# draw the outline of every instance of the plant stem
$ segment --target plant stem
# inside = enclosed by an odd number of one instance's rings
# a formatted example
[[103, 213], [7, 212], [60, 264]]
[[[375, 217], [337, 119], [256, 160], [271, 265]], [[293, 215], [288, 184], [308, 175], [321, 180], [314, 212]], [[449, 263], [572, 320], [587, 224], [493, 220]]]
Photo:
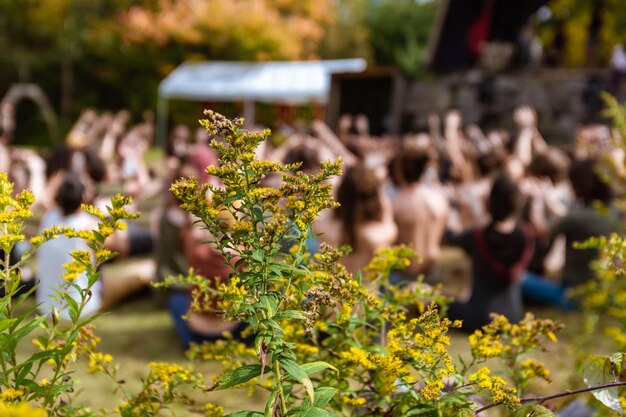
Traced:
[[[9, 279], [10, 275], [9, 270], [9, 262], [8, 257], [10, 256], [9, 252], [5, 252], [5, 258], [3, 267], [6, 274], [7, 275], [4, 279], [3, 288], [4, 286], [5, 297], [9, 297], [6, 307], [6, 315], [7, 319], [12, 319], [12, 313], [10, 305], [12, 295], [9, 291]], [[0, 362], [6, 383], [7, 387], [9, 384], [9, 380], [8, 369], [6, 363], [4, 359], [4, 354], [0, 351]], [[11, 337], [11, 327], [9, 327], [9, 341]], [[6, 233], [6, 225], [3, 229], [3, 233]]]
[[276, 376], [276, 380], [278, 395], [281, 403], [281, 407], [282, 415], [286, 416], [288, 412], [287, 408], [283, 389], [282, 384], [282, 380], [280, 372], [280, 367], [277, 357], [274, 360], [274, 372]]
[[[590, 387], [574, 390], [569, 390], [559, 393], [545, 396], [521, 398], [520, 401], [522, 403], [533, 402], [541, 403], [548, 400], [558, 398], [604, 389], [614, 387], [622, 386], [626, 385], [626, 381], [620, 381], [616, 382]], [[473, 413], [476, 415], [484, 411], [489, 409], [504, 404], [501, 400], [500, 402], [493, 403], [478, 409]]]

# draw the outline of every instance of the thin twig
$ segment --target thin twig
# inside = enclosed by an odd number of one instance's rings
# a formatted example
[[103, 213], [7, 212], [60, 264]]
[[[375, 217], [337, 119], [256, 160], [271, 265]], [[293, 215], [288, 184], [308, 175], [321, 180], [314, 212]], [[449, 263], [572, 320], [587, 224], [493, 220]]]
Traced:
[[[520, 399], [520, 403], [534, 402], [541, 403], [548, 400], [588, 392], [614, 387], [626, 385], [626, 381], [619, 381], [617, 382], [590, 387], [574, 390], [569, 390], [559, 393], [546, 396], [534, 397], [528, 397]], [[476, 415], [484, 411], [489, 409], [504, 404], [501, 400], [500, 402], [493, 403], [483, 407], [475, 411], [474, 414]]]

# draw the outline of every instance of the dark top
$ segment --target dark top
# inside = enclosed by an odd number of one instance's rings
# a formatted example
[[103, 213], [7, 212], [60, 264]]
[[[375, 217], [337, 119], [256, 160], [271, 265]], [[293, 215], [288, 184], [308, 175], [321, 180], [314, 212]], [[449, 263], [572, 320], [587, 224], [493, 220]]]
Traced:
[[463, 249], [472, 258], [472, 275], [473, 281], [471, 298], [463, 305], [458, 305], [450, 310], [454, 319], [460, 319], [464, 320], [463, 329], [470, 330], [478, 328], [490, 322], [490, 313], [504, 314], [510, 322], [517, 322], [522, 319], [524, 312], [519, 281], [531, 258], [534, 247], [534, 238], [528, 226], [517, 226], [510, 234], [500, 233], [491, 225], [481, 229], [471, 229], [459, 234], [448, 233], [446, 237], [449, 244]]
[[574, 242], [583, 242], [591, 237], [607, 236], [618, 229], [615, 221], [608, 215], [603, 215], [593, 208], [584, 206], [574, 208], [567, 214], [555, 222], [551, 228], [551, 236], [555, 237], [559, 235], [564, 235], [566, 240], [566, 247], [565, 262], [562, 273], [562, 285], [566, 287], [576, 286], [585, 282], [594, 276], [590, 263], [598, 258], [598, 250], [593, 248], [587, 249], [578, 249], [574, 248]]

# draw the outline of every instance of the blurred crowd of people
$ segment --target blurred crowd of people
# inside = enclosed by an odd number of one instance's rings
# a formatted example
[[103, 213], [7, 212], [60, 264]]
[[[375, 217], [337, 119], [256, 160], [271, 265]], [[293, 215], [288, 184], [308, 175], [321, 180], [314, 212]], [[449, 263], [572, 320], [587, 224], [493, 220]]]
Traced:
[[[320, 236], [309, 243], [313, 253], [321, 242], [350, 245], [353, 249], [342, 261], [353, 274], [365, 266], [379, 248], [399, 244], [411, 246], [418, 256], [405, 271], [392, 271], [392, 285], [414, 285], [422, 274], [428, 283], [441, 280], [442, 250], [447, 246], [460, 246], [472, 262], [468, 291], [450, 306], [449, 316], [463, 320], [466, 331], [487, 324], [491, 312], [503, 314], [513, 321], [521, 320], [527, 300], [569, 310], [577, 307], [567, 291], [595, 276], [589, 263], [597, 257], [596, 249], [573, 249], [573, 243], [619, 230], [616, 217], [597, 212], [593, 204], [602, 203], [611, 214], [612, 191], [598, 171], [600, 161], [623, 170], [624, 152], [616, 145], [616, 134], [605, 126], [582, 126], [572, 144], [558, 147], [548, 144], [537, 128], [537, 115], [531, 107], [520, 107], [512, 114], [516, 130], [495, 129], [484, 131], [477, 125], [464, 125], [460, 113], [451, 110], [442, 118], [431, 114], [428, 131], [396, 138], [371, 136], [365, 115], [342, 115], [336, 133], [320, 120], [294, 126], [279, 147], [264, 143], [258, 151], [258, 157], [286, 163], [301, 162], [301, 170], [314, 174], [322, 161], [343, 157], [344, 176], [333, 179], [339, 210], [323, 212], [313, 228]], [[108, 247], [131, 261], [115, 274], [104, 273], [87, 308], [91, 312], [105, 309], [152, 282], [187, 273], [189, 266], [208, 279], [227, 278], [230, 272], [218, 250], [205, 242], [211, 239], [167, 190], [176, 179], [193, 175], [218, 187], [220, 181], [205, 173], [206, 166], [218, 163], [219, 155], [207, 145], [210, 139], [203, 129], [193, 130], [180, 124], [171, 131], [163, 157], [148, 165], [146, 155], [153, 143], [154, 119], [148, 112], [138, 124], [131, 124], [128, 112], [101, 113], [85, 110], [68, 135], [65, 144], [52, 150], [48, 156], [2, 144], [0, 148], [0, 169], [8, 172], [17, 189], [29, 188], [36, 194], [42, 228], [53, 224], [92, 228], [95, 220], [79, 210], [81, 202], [103, 207], [115, 191], [132, 196], [138, 203], [153, 200], [149, 221], [134, 223], [108, 240]], [[157, 300], [171, 311], [177, 333], [184, 344], [219, 338], [225, 330], [237, 335], [243, 328], [239, 323], [225, 322], [213, 314], [186, 314], [191, 300], [189, 287], [172, 288], [157, 293]], [[69, 250], [82, 248], [81, 243], [59, 239], [44, 244], [37, 255], [36, 276], [40, 283], [37, 298], [45, 312], [58, 304], [48, 298], [62, 282], [62, 265], [69, 261]], [[76, 283], [87, 285], [84, 276]]]

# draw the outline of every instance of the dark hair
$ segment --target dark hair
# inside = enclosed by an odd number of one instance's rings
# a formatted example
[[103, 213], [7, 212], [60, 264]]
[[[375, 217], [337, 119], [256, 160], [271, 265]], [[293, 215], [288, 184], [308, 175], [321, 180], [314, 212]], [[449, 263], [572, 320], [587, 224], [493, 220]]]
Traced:
[[90, 178], [96, 183], [100, 183], [106, 179], [107, 172], [106, 165], [103, 159], [99, 155], [97, 147], [89, 146], [83, 152], [86, 162], [86, 166], [87, 172]]
[[494, 180], [488, 201], [488, 210], [491, 216], [493, 222], [503, 221], [520, 210], [522, 204], [519, 190], [517, 186], [510, 177], [504, 174], [501, 174]]
[[413, 183], [419, 181], [425, 170], [430, 159], [429, 153], [425, 150], [414, 150], [402, 150], [399, 159], [400, 170], [402, 177], [406, 183]]
[[55, 200], [65, 216], [74, 213], [80, 206], [83, 201], [83, 196], [85, 189], [85, 187], [78, 174], [73, 172], [69, 172], [64, 176], [63, 180], [58, 189]]
[[589, 205], [594, 201], [599, 201], [606, 204], [612, 200], [613, 195], [611, 187], [604, 181], [600, 177], [596, 170], [598, 160], [595, 157], [581, 160], [574, 161], [570, 167], [569, 178], [573, 189], [576, 196], [582, 200], [585, 205]]
[[285, 163], [288, 164], [301, 163], [299, 170], [306, 172], [310, 172], [319, 169], [320, 161], [317, 151], [311, 146], [304, 145], [295, 147], [290, 150], [285, 157]]
[[60, 171], [66, 171], [71, 169], [72, 161], [72, 157], [74, 152], [71, 148], [66, 145], [60, 145], [55, 147], [49, 155], [46, 161], [46, 177], [49, 178], [55, 174]]
[[478, 156], [476, 160], [476, 167], [480, 176], [485, 177], [501, 169], [503, 165], [502, 155], [500, 153], [493, 151], [489, 151]]
[[549, 177], [554, 183], [562, 180], [567, 172], [567, 164], [565, 156], [561, 157], [555, 152], [559, 151], [553, 150], [535, 156], [528, 166], [528, 174], [538, 177]]
[[359, 165], [351, 168], [346, 172], [339, 187], [337, 195], [337, 200], [340, 204], [335, 213], [335, 217], [341, 221], [344, 237], [344, 242], [355, 248], [359, 245], [356, 238], [356, 232], [361, 223], [371, 221], [382, 220], [382, 207], [379, 195], [380, 182], [372, 170], [364, 166]]

